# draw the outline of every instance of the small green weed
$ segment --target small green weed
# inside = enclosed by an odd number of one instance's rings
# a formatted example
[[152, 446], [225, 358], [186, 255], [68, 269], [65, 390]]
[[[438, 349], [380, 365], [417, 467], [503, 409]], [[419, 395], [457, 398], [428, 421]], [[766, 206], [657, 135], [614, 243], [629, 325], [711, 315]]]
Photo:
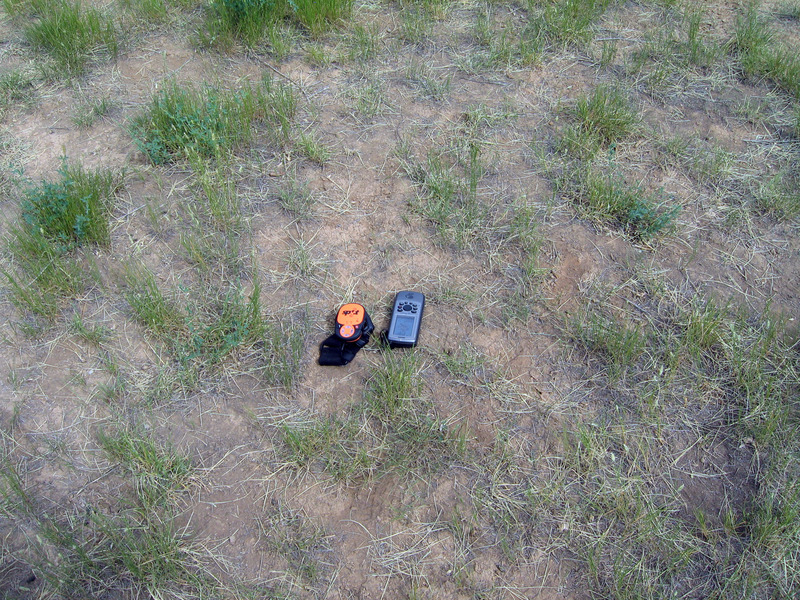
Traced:
[[287, 0], [292, 9], [294, 17], [314, 34], [319, 33], [340, 22], [351, 14], [353, 0]]
[[245, 256], [241, 253], [241, 233], [234, 229], [223, 233], [206, 230], [209, 221], [196, 219], [197, 214], [194, 210], [187, 208], [187, 212], [193, 219], [191, 227], [181, 232], [179, 238], [181, 254], [196, 270], [201, 279], [208, 283], [214, 282], [215, 277], [220, 278], [230, 277], [237, 278], [246, 273], [248, 267]]
[[307, 585], [314, 586], [324, 581], [330, 570], [333, 558], [329, 538], [321, 527], [315, 524], [307, 517], [295, 511], [290, 511], [280, 506], [257, 518], [260, 533], [267, 548], [287, 561], [289, 570]]
[[469, 156], [462, 170], [457, 164], [452, 164], [453, 159], [447, 152], [431, 151], [428, 155], [425, 166], [408, 157], [402, 159], [407, 174], [418, 189], [418, 194], [413, 206], [420, 214], [434, 225], [441, 240], [453, 244], [458, 248], [471, 247], [475, 242], [480, 229], [486, 224], [487, 210], [479, 201], [477, 187], [483, 172], [483, 167], [480, 161], [480, 146], [477, 142], [469, 144]]
[[329, 161], [331, 157], [331, 152], [317, 137], [313, 132], [300, 132], [295, 143], [299, 152], [313, 162], [318, 164], [323, 165]]
[[293, 245], [291, 245], [286, 255], [286, 266], [285, 273], [287, 277], [298, 281], [311, 280], [322, 280], [327, 269], [327, 261], [317, 249], [317, 245], [313, 243], [313, 240], [306, 240], [302, 238], [293, 239]]
[[800, 20], [800, 2], [795, 1], [793, 2], [785, 2], [779, 5], [777, 12], [777, 16], [784, 19], [795, 21]]
[[384, 84], [378, 78], [368, 78], [363, 84], [353, 89], [350, 94], [356, 115], [362, 119], [368, 120], [372, 119], [381, 114], [387, 109], [387, 103]]
[[693, 142], [688, 137], [676, 136], [658, 142], [654, 144], [661, 154], [659, 161], [664, 165], [670, 165], [682, 169], [699, 183], [715, 187], [722, 185], [728, 180], [732, 174], [736, 157], [733, 153], [722, 147]]
[[54, 182], [44, 181], [25, 190], [21, 204], [22, 224], [10, 227], [9, 247], [21, 272], [2, 271], [11, 285], [11, 301], [22, 311], [27, 311], [51, 320], [57, 315], [61, 299], [78, 294], [89, 281], [73, 252], [80, 246], [92, 243], [105, 244], [109, 242], [109, 219], [114, 197], [121, 184], [121, 178], [107, 171], [87, 172], [79, 165], [69, 166], [65, 159], [59, 170], [60, 178]]
[[374, 367], [366, 387], [365, 398], [366, 406], [370, 414], [378, 417], [385, 421], [391, 420], [401, 409], [403, 404], [416, 398], [420, 390], [418, 377], [419, 359], [415, 353], [393, 353], [388, 351], [383, 353], [383, 361]]
[[25, 228], [11, 227], [9, 247], [21, 272], [20, 276], [8, 270], [3, 272], [10, 285], [10, 300], [22, 312], [30, 312], [50, 321], [58, 315], [62, 299], [76, 296], [86, 285], [87, 281], [81, 265], [39, 233]]
[[315, 66], [324, 68], [329, 66], [333, 61], [333, 57], [328, 51], [324, 44], [318, 42], [314, 42], [307, 45], [306, 49], [308, 61]]
[[34, 509], [34, 505], [32, 499], [26, 491], [26, 487], [22, 478], [19, 467], [11, 461], [11, 456], [7, 454], [4, 447], [3, 454], [0, 458], [0, 499], [0, 514], [7, 518], [13, 518], [20, 513], [32, 513]]
[[388, 473], [411, 474], [416, 477], [425, 472], [432, 472], [465, 454], [466, 441], [464, 430], [452, 431], [450, 425], [436, 416], [429, 405], [419, 397], [419, 358], [412, 352], [403, 355], [388, 350], [381, 353], [382, 362], [374, 366], [362, 401], [353, 406], [347, 417], [316, 418], [292, 425], [283, 425], [283, 435], [285, 460], [295, 468], [320, 467], [337, 480], [349, 483], [364, 483]]
[[635, 72], [641, 71], [648, 62], [653, 63], [654, 71], [645, 78], [651, 86], [656, 83], [665, 83], [668, 79], [679, 80], [686, 77], [687, 68], [696, 67], [710, 67], [722, 53], [721, 46], [703, 35], [706, 18], [702, 8], [688, 8], [680, 22], [676, 22], [673, 17], [667, 16], [656, 32], [647, 34], [643, 46], [632, 54], [630, 69]]
[[162, 23], [166, 21], [168, 17], [168, 5], [167, 0], [122, 0], [121, 5], [133, 13], [140, 19], [148, 23]]
[[302, 327], [295, 327], [286, 321], [278, 322], [262, 313], [260, 285], [256, 282], [248, 297], [236, 286], [207, 290], [184, 303], [179, 301], [175, 295], [162, 292], [152, 273], [144, 267], [129, 265], [124, 275], [125, 295], [134, 316], [153, 336], [161, 342], [180, 371], [176, 381], [188, 387], [196, 386], [201, 375], [214, 373], [224, 366], [229, 356], [237, 352], [249, 355], [252, 370], [262, 374], [265, 380], [272, 384], [290, 387], [299, 375], [299, 365], [304, 350], [305, 338]]
[[293, 319], [283, 320], [273, 320], [268, 322], [262, 340], [258, 342], [257, 347], [262, 344], [261, 355], [256, 371], [266, 383], [290, 390], [302, 375], [302, 363], [306, 346], [307, 318], [303, 315], [296, 315]]
[[213, 0], [210, 4], [206, 18], [203, 34], [205, 43], [211, 46], [228, 45], [228, 39], [233, 38], [241, 40], [247, 45], [252, 46], [262, 39], [268, 30], [275, 27], [278, 22], [288, 15], [289, 9], [288, 3], [283, 0]]
[[157, 596], [166, 594], [180, 596], [185, 595], [200, 596], [213, 593], [216, 583], [207, 573], [208, 565], [202, 557], [210, 558], [200, 544], [192, 541], [186, 529], [178, 526], [172, 516], [144, 510], [125, 510], [109, 515], [89, 507], [84, 511], [70, 515], [58, 520], [46, 517], [40, 524], [41, 540], [55, 553], [56, 561], [42, 551], [41, 575], [60, 596], [69, 598], [90, 597], [110, 593]]
[[159, 285], [152, 272], [142, 265], [130, 263], [124, 267], [123, 282], [125, 286], [124, 296], [131, 307], [134, 318], [149, 330], [151, 334], [160, 339], [166, 340], [181, 336], [185, 333], [185, 326], [183, 314], [177, 304], [176, 300], [162, 292]]
[[601, 355], [605, 363], [609, 379], [613, 383], [624, 378], [627, 371], [639, 360], [647, 345], [647, 340], [640, 327], [636, 325], [617, 321], [592, 310], [574, 318], [568, 328], [572, 335], [572, 339], [590, 351]]
[[406, 75], [409, 82], [414, 87], [423, 95], [428, 98], [435, 101], [444, 101], [450, 93], [452, 81], [452, 77], [449, 73], [443, 76], [439, 73], [436, 73], [428, 64], [412, 61], [408, 66]]
[[366, 26], [356, 22], [351, 29], [347, 38], [347, 59], [351, 61], [360, 62], [367, 62], [375, 58], [378, 52], [380, 41], [380, 37], [378, 29], [374, 24], [366, 25]]
[[509, 229], [509, 239], [519, 250], [520, 257], [519, 263], [524, 279], [528, 281], [541, 275], [543, 271], [540, 265], [539, 257], [541, 249], [544, 243], [544, 239], [539, 227], [539, 220], [533, 207], [518, 202], [513, 208], [514, 212]]
[[[467, 56], [458, 61], [459, 67], [466, 72], [483, 72], [506, 68], [518, 60], [517, 52], [522, 55], [532, 47], [524, 41], [515, 44], [510, 33], [514, 28], [505, 24], [499, 27], [495, 24], [494, 16], [490, 4], [479, 9], [474, 22], [472, 36], [476, 49]], [[519, 57], [519, 62], [526, 62], [530, 57]]]
[[20, 106], [28, 106], [32, 103], [34, 96], [33, 78], [27, 73], [20, 70], [11, 70], [0, 73], [0, 117], [9, 107]]
[[440, 355], [440, 361], [450, 376], [459, 383], [468, 384], [477, 378], [478, 380], [482, 379], [481, 375], [486, 371], [487, 356], [477, 349], [470, 345], [461, 346], [454, 350], [445, 352]]
[[415, 6], [406, 8], [400, 13], [401, 21], [399, 36], [402, 41], [408, 44], [421, 44], [432, 34], [434, 26], [434, 19], [430, 12]]
[[[198, 224], [200, 231], [196, 231], [197, 235], [209, 234], [207, 225], [211, 225], [218, 232], [231, 236], [241, 235], [244, 226], [239, 198], [237, 194], [233, 170], [228, 157], [223, 156], [221, 148], [217, 147], [214, 161], [207, 161], [198, 155], [192, 154], [188, 157], [197, 181], [198, 197], [203, 201], [187, 203], [185, 209], [193, 223]], [[230, 238], [231, 246], [237, 246]]]
[[800, 216], [800, 183], [797, 175], [789, 169], [783, 169], [756, 188], [753, 193], [756, 208], [761, 212], [769, 215], [781, 221], [791, 221]]
[[82, 339], [93, 346], [98, 347], [109, 340], [111, 336], [111, 331], [103, 325], [96, 325], [86, 324], [80, 314], [76, 313], [73, 317], [71, 324], [71, 328], [74, 333]]
[[694, 353], [695, 357], [710, 350], [721, 343], [728, 332], [727, 323], [730, 319], [728, 307], [718, 305], [714, 302], [707, 302], [703, 304], [696, 304], [688, 308], [678, 319], [682, 333], [681, 337], [683, 345]]
[[800, 140], [800, 103], [795, 107], [794, 114], [794, 135], [796, 139]]
[[199, 4], [197, 0], [122, 0], [122, 6], [134, 13], [140, 19], [146, 23], [163, 23], [168, 21], [177, 10], [184, 9], [188, 9]]

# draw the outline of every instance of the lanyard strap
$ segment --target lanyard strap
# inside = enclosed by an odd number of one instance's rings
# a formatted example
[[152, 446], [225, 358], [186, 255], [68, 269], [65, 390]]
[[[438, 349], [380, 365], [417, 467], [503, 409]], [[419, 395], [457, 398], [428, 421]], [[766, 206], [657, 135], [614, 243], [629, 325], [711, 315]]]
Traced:
[[365, 321], [362, 327], [362, 331], [361, 335], [357, 340], [350, 342], [344, 340], [335, 334], [328, 337], [320, 344], [320, 355], [318, 361], [319, 364], [325, 366], [343, 366], [349, 364], [355, 357], [359, 350], [369, 342], [370, 336], [374, 329], [374, 325], [370, 318], [365, 311]]

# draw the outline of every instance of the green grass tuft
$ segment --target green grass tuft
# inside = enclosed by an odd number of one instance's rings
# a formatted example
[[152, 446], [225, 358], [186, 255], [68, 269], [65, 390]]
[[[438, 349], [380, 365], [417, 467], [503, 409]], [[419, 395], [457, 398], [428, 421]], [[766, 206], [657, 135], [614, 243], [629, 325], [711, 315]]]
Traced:
[[800, 59], [795, 49], [782, 43], [776, 42], [770, 25], [759, 12], [759, 2], [749, 2], [737, 18], [736, 27], [732, 43], [738, 55], [744, 75], [750, 77], [763, 77], [797, 98], [800, 98]]
[[163, 516], [156, 512], [130, 510], [108, 515], [89, 507], [84, 514], [68, 515], [60, 520], [46, 519], [40, 523], [41, 540], [54, 553], [55, 559], [45, 555], [39, 573], [58, 595], [69, 598], [90, 597], [128, 592], [135, 596], [163, 597], [167, 595], [176, 597], [213, 595], [216, 582], [207, 572], [208, 565], [200, 558], [205, 554], [201, 545], [192, 541], [185, 528], [180, 528], [170, 515]]
[[51, 320], [57, 315], [62, 300], [79, 293], [89, 280], [75, 253], [76, 248], [88, 244], [108, 244], [110, 240], [109, 219], [114, 197], [121, 184], [121, 178], [107, 171], [87, 172], [79, 165], [69, 166], [65, 159], [59, 170], [60, 178], [54, 182], [43, 181], [38, 185], [29, 187], [24, 191], [21, 206], [22, 223], [10, 226], [9, 246], [19, 271], [7, 270], [3, 272], [11, 287], [11, 299], [17, 308]]
[[630, 106], [628, 98], [622, 90], [610, 86], [600, 85], [591, 92], [580, 96], [574, 110], [575, 123], [567, 129], [560, 142], [560, 146], [569, 153], [584, 158], [592, 158], [602, 149], [607, 148], [636, 132], [640, 119], [638, 112]]
[[133, 477], [135, 481], [137, 495], [143, 506], [149, 509], [167, 504], [171, 495], [186, 488], [192, 476], [193, 468], [189, 457], [178, 453], [169, 447], [161, 447], [151, 438], [138, 431], [120, 428], [107, 434], [103, 429], [97, 432], [98, 443], [111, 460], [120, 462]]
[[283, 142], [288, 139], [291, 121], [295, 114], [296, 100], [291, 88], [275, 83], [266, 76], [260, 84], [229, 92], [208, 86], [199, 91], [183, 87], [173, 82], [155, 96], [146, 110], [132, 121], [130, 130], [136, 144], [154, 164], [164, 164], [195, 155], [206, 158], [214, 158], [220, 150], [228, 150], [250, 141], [253, 135], [253, 121], [264, 121], [276, 129], [276, 140]]
[[597, 223], [616, 225], [635, 239], [646, 240], [671, 231], [675, 225], [675, 220], [681, 208], [676, 205], [671, 205], [657, 194], [647, 194], [641, 188], [627, 184], [622, 178], [612, 173], [605, 175], [590, 167], [578, 169], [557, 184], [558, 191], [572, 202], [581, 215]]
[[65, 159], [59, 169], [60, 178], [54, 182], [44, 182], [27, 190], [21, 205], [23, 222], [29, 231], [36, 232], [66, 251], [88, 243], [108, 244], [109, 240], [109, 216], [112, 206], [111, 202], [120, 185], [119, 179], [110, 172], [102, 171], [91, 173], [86, 171], [79, 165], [69, 166]]
[[289, 321], [278, 322], [263, 314], [261, 302], [261, 287], [256, 283], [248, 298], [238, 286], [232, 285], [222, 289], [208, 289], [181, 303], [176, 294], [163, 292], [152, 273], [144, 267], [129, 265], [124, 276], [125, 294], [134, 317], [153, 337], [161, 342], [180, 374], [179, 380], [188, 388], [196, 386], [202, 376], [213, 374], [224, 368], [229, 357], [236, 353], [249, 355], [252, 370], [260, 374], [270, 384], [291, 388], [299, 375], [299, 369], [305, 345], [305, 336], [302, 324], [295, 326]]
[[556, 48], [562, 48], [572, 45], [580, 46], [589, 42], [593, 37], [595, 24], [611, 4], [611, 0], [556, 0], [544, 3], [528, 0], [529, 22], [523, 35], [534, 42], [539, 47], [552, 46]]
[[31, 106], [34, 96], [33, 78], [27, 73], [20, 70], [12, 70], [0, 72], [0, 117], [2, 117], [5, 111], [9, 108], [17, 106]]
[[314, 213], [316, 203], [316, 199], [314, 195], [307, 185], [298, 182], [293, 175], [286, 184], [279, 189], [277, 196], [279, 206], [297, 220], [304, 220], [310, 218]]
[[70, 77], [78, 76], [84, 73], [90, 61], [102, 52], [116, 59], [120, 48], [119, 35], [112, 20], [95, 8], [85, 6], [78, 0], [31, 0], [22, 11], [26, 14], [38, 17], [34, 22], [25, 28], [25, 36], [33, 46], [46, 52], [54, 59], [56, 67], [53, 71], [53, 75], [60, 76], [64, 74]]
[[251, 47], [280, 26], [281, 22], [288, 19], [307, 29], [313, 34], [318, 34], [337, 24], [350, 14], [352, 7], [352, 0], [212, 0], [204, 24], [205, 31], [201, 32], [201, 37], [204, 43], [212, 46], [227, 45], [230, 38], [239, 39]]
[[800, 177], [790, 169], [782, 169], [782, 170], [757, 187], [753, 193], [755, 206], [758, 211], [771, 216], [780, 221], [786, 222], [796, 220], [800, 215]]

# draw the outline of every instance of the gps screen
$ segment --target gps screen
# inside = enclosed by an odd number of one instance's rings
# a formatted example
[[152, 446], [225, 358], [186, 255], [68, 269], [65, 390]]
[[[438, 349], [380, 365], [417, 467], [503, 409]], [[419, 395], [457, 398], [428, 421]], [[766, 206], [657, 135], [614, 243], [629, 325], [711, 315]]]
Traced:
[[392, 334], [394, 337], [401, 337], [410, 338], [413, 334], [414, 317], [397, 316]]

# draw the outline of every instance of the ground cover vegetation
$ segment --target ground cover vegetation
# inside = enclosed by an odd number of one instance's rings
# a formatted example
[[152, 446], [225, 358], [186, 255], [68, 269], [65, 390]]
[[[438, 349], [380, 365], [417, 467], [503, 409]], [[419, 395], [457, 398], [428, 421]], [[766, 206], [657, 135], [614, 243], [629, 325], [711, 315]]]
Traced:
[[[796, 598], [800, 592], [800, 332], [797, 324], [800, 271], [800, 3], [783, 1], [579, 0], [131, 0], [103, 5], [65, 0], [2, 0], [0, 29], [0, 590], [3, 598], [714, 598]], [[321, 367], [314, 361], [338, 305], [362, 301], [381, 330], [395, 291], [416, 288], [428, 297], [420, 346], [400, 352], [374, 338], [347, 368]]]

